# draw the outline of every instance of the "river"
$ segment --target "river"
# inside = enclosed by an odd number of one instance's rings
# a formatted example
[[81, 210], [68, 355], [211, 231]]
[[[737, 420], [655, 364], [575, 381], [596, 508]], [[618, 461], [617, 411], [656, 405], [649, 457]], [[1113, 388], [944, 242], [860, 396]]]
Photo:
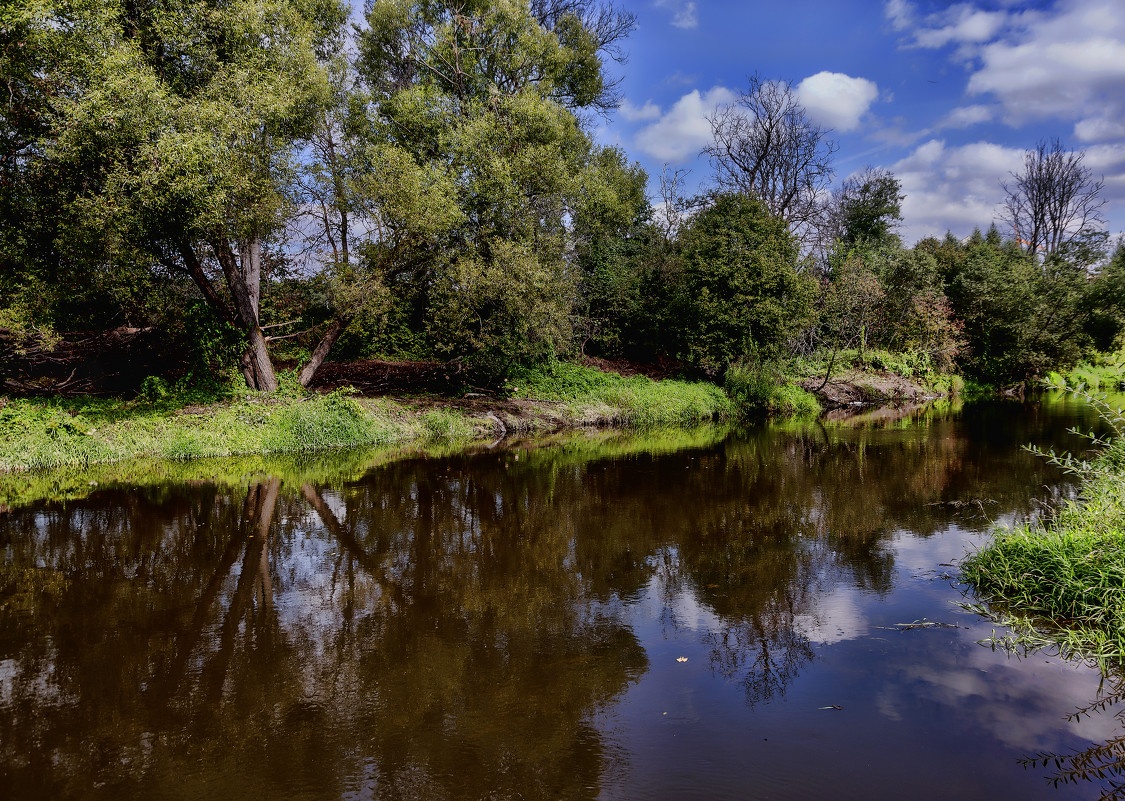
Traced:
[[1125, 734], [1115, 706], [1074, 719], [1071, 713], [1110, 696], [1118, 682], [1047, 652], [1010, 652], [987, 642], [1005, 629], [963, 608], [957, 563], [998, 524], [1037, 515], [1075, 492], [1073, 480], [1020, 446], [1082, 449], [1067, 427], [1098, 425], [1085, 404], [1054, 393], [1029, 403], [991, 401], [814, 423], [640, 434], [596, 432], [549, 443], [503, 443], [454, 455], [422, 454], [390, 461], [350, 454], [358, 468], [326, 479], [288, 467], [235, 476], [216, 463], [192, 479], [103, 482], [78, 498], [31, 503], [0, 513], [0, 796], [6, 799], [900, 799], [1097, 799], [1110, 785], [1091, 781], [1054, 788], [1055, 764], [1022, 764], [1040, 754], [1072, 755]]

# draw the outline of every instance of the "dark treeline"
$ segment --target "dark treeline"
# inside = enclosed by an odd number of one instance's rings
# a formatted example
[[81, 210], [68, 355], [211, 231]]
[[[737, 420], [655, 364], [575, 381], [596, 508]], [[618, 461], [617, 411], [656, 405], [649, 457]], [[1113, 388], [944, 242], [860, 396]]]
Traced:
[[145, 370], [197, 385], [220, 382], [236, 364], [249, 387], [273, 391], [282, 365], [307, 386], [325, 358], [408, 357], [452, 362], [474, 383], [498, 383], [517, 365], [578, 353], [643, 360], [671, 357], [696, 374], [720, 377], [731, 364], [761, 364], [805, 355], [832, 361], [841, 350], [908, 352], [921, 369], [960, 370], [984, 382], [1018, 381], [1116, 344], [1125, 305], [1125, 250], [1110, 253], [1095, 176], [1057, 141], [1041, 143], [1009, 186], [1001, 225], [967, 238], [926, 239], [908, 248], [895, 235], [903, 197], [895, 175], [873, 168], [832, 187], [834, 142], [807, 119], [789, 84], [753, 77], [738, 99], [712, 116], [711, 189], [699, 197], [681, 197], [682, 175], [663, 176], [661, 204], [646, 197], [647, 174], [622, 151], [595, 143], [591, 123], [617, 104], [616, 78], [635, 19], [629, 11], [592, 0], [375, 1], [359, 27], [339, 0], [18, 1], [4, 17], [0, 69], [9, 93], [0, 118], [0, 376], [10, 389], [61, 390], [65, 382], [28, 383], [14, 368], [80, 333], [137, 328], [150, 334]]

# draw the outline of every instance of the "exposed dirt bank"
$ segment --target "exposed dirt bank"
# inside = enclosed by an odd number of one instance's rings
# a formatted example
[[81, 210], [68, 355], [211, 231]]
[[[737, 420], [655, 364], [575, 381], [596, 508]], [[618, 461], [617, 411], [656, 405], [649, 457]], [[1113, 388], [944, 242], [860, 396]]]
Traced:
[[845, 407], [878, 404], [898, 405], [919, 403], [940, 397], [944, 394], [925, 387], [916, 382], [888, 372], [868, 372], [846, 371], [822, 386], [822, 379], [810, 379], [801, 383], [802, 387], [815, 395], [826, 411]]

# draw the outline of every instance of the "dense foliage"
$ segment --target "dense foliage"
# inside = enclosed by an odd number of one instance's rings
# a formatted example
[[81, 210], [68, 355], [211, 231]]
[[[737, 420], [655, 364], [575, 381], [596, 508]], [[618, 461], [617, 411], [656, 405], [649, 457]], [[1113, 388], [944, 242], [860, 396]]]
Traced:
[[[616, 100], [610, 66], [636, 20], [611, 5], [570, 0], [373, 1], [355, 32], [341, 0], [176, 0], [158, 4], [105, 0], [18, 0], [4, 12], [1, 71], [10, 95], [0, 116], [0, 350], [0, 379], [17, 392], [65, 391], [68, 380], [34, 373], [35, 359], [82, 331], [152, 332], [145, 369], [194, 386], [221, 385], [236, 368], [252, 389], [277, 390], [276, 362], [301, 366], [297, 381], [307, 386], [326, 357], [390, 356], [446, 361], [469, 384], [498, 386], [515, 371], [571, 354], [671, 361], [708, 378], [773, 375], [792, 356], [826, 358], [826, 381], [838, 352], [903, 351], [930, 370], [961, 370], [983, 382], [1014, 382], [1071, 365], [1092, 351], [1116, 347], [1125, 310], [1125, 250], [1109, 256], [1107, 236], [1087, 224], [1060, 227], [1048, 253], [1026, 246], [1019, 229], [904, 245], [894, 231], [901, 218], [902, 187], [890, 171], [867, 168], [826, 194], [834, 146], [807, 119], [787, 84], [754, 77], [739, 102], [714, 118], [715, 190], [688, 199], [668, 195], [657, 214], [645, 193], [649, 176], [622, 151], [595, 143], [590, 114], [611, 112]], [[756, 135], [753, 120], [775, 116], [805, 138], [800, 214], [764, 188], [765, 165], [784, 174], [798, 156]], [[1101, 184], [1071, 169], [1091, 209]], [[1061, 164], [1082, 165], [1056, 143], [1051, 152]], [[1017, 181], [1008, 191], [1023, 203], [1030, 183]]]

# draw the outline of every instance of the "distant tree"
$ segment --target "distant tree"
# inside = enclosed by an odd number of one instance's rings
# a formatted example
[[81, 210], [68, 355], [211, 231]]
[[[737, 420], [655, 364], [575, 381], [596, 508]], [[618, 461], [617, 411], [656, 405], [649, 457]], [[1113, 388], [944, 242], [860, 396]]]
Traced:
[[904, 197], [901, 192], [901, 184], [891, 171], [881, 168], [866, 167], [861, 173], [849, 178], [833, 192], [825, 210], [825, 233], [833, 240], [839, 241], [846, 246], [869, 246], [886, 243], [893, 238], [897, 242], [894, 232], [898, 224], [902, 219], [901, 204]]
[[1041, 140], [1035, 149], [1026, 151], [1024, 159], [1024, 170], [1020, 173], [1011, 173], [1012, 182], [1002, 184], [1006, 194], [1001, 220], [1012, 229], [1013, 235], [1025, 252], [1046, 256], [1054, 255], [1076, 239], [1087, 235], [1105, 221], [1100, 211], [1106, 201], [1100, 195], [1105, 181], [1095, 179], [1091, 169], [1083, 164], [1085, 153], [1065, 150], [1060, 139]]
[[721, 191], [742, 193], [759, 198], [771, 214], [785, 221], [792, 231], [801, 234], [818, 213], [820, 200], [833, 176], [832, 158], [838, 147], [829, 137], [830, 131], [811, 122], [795, 94], [791, 82], [763, 80], [756, 74], [749, 79], [749, 85], [733, 103], [720, 106], [709, 118], [714, 141], [704, 149], [715, 171], [715, 182]]

